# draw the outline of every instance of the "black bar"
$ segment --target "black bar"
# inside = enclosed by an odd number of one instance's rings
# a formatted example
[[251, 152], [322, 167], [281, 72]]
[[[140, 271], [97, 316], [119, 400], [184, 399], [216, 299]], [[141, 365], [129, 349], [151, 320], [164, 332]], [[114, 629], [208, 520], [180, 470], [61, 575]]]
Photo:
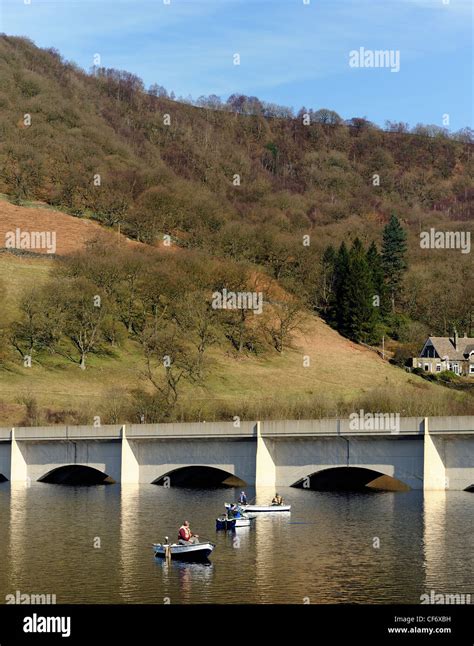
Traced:
[[[335, 642], [351, 644], [373, 642], [380, 644], [474, 644], [473, 605], [259, 605], [109, 605], [0, 605], [0, 646], [40, 642], [50, 644], [127, 642], [132, 643], [169, 643], [169, 636], [173, 641], [190, 640], [233, 642], [272, 641], [304, 644]], [[36, 614], [36, 628], [43, 627], [41, 617], [70, 617], [70, 635], [63, 637], [60, 632], [34, 633], [24, 632], [24, 626], [28, 626]], [[439, 633], [439, 628], [450, 632]], [[428, 628], [433, 630], [431, 635], [427, 634]], [[61, 628], [58, 623], [53, 628]], [[67, 631], [67, 623], [62, 626]], [[398, 629], [396, 633], [388, 629]]]

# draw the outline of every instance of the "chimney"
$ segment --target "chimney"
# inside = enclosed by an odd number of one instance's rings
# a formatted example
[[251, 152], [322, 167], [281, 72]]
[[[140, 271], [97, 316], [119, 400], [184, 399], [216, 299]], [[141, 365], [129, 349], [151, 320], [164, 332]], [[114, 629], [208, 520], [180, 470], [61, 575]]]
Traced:
[[457, 350], [458, 348], [458, 334], [456, 328], [454, 328], [453, 341], [454, 349]]

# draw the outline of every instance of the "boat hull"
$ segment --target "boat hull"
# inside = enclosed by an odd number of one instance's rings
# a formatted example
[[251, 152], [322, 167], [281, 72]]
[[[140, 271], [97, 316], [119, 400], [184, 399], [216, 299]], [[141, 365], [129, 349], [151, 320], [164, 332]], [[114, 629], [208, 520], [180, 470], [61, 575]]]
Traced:
[[[291, 512], [291, 505], [269, 505], [265, 506], [255, 505], [243, 505], [239, 506], [246, 512], [255, 513], [262, 513]], [[228, 507], [228, 505], [225, 506]]]
[[235, 529], [236, 522], [235, 519], [231, 520], [218, 518], [217, 520], [216, 518], [216, 530], [231, 530]]
[[243, 527], [247, 527], [251, 525], [251, 518], [241, 518], [227, 519], [222, 517], [216, 519], [216, 530], [232, 530], [236, 528]]
[[170, 556], [172, 560], [194, 561], [207, 561], [213, 550], [214, 550], [215, 544], [208, 542], [189, 545], [185, 545], [173, 544], [166, 546], [162, 544], [153, 544], [154, 555], [158, 558], [166, 558], [167, 554], [167, 548], [169, 548]]

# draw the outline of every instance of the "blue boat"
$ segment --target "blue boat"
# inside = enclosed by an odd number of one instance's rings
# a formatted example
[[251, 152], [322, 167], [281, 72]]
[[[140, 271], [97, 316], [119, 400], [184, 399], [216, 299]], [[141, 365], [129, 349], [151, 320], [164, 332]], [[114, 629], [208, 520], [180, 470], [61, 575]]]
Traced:
[[228, 519], [226, 515], [225, 515], [218, 517], [216, 520], [216, 530], [231, 530], [235, 529], [236, 521], [238, 519]]
[[230, 518], [225, 514], [216, 519], [216, 530], [232, 530], [239, 527], [245, 527], [250, 526], [252, 520], [248, 517], [243, 515], [239, 517], [235, 518]]

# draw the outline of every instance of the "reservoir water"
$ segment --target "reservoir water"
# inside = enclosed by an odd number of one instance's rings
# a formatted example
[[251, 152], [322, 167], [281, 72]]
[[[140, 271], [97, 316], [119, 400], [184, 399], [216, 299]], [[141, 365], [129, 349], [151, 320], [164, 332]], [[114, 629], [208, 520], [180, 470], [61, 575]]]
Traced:
[[[292, 506], [291, 514], [259, 516], [250, 529], [244, 527], [234, 532], [215, 532], [215, 519], [223, 510], [224, 503], [237, 498], [237, 489], [195, 489], [167, 488], [154, 485], [121, 485], [78, 487], [33, 483], [30, 487], [0, 483], [0, 604], [8, 593], [55, 594], [57, 603], [371, 603], [419, 603], [422, 593], [470, 594], [474, 593], [474, 494], [466, 492], [393, 492], [375, 493], [321, 492], [290, 488], [279, 491]], [[150, 543], [161, 541], [166, 535], [175, 540], [179, 525], [188, 518], [194, 532], [217, 543], [209, 565], [172, 562], [168, 564], [154, 558]], [[257, 503], [266, 503], [275, 492], [258, 490]], [[255, 490], [246, 489], [250, 499], [255, 496]]]

